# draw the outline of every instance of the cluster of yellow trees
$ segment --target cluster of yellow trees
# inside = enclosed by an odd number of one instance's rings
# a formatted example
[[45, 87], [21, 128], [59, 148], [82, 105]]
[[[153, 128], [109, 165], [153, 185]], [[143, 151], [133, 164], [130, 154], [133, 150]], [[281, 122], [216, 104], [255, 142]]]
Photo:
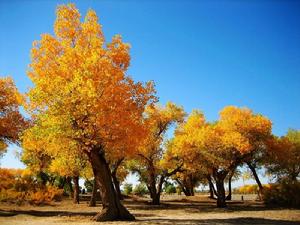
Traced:
[[60, 200], [61, 196], [62, 196], [63, 190], [58, 188], [53, 185], [45, 185], [41, 182], [37, 181], [38, 177], [33, 172], [28, 169], [12, 169], [0, 168], [0, 175], [1, 179], [0, 190], [0, 201], [12, 202], [16, 204], [21, 204], [25, 202], [28, 202], [35, 205], [46, 204], [50, 204], [54, 200]]
[[[267, 158], [285, 158], [287, 150], [292, 152], [295, 148], [287, 138], [278, 138], [272, 135], [272, 122], [262, 115], [253, 113], [250, 109], [231, 106], [223, 108], [218, 121], [208, 122], [201, 111], [195, 109], [188, 117], [183, 108], [170, 102], [163, 106], [159, 105], [153, 82], [142, 83], [134, 81], [126, 72], [130, 63], [129, 45], [123, 42], [119, 35], [115, 36], [110, 43], [106, 43], [96, 13], [92, 10], [88, 11], [82, 23], [79, 12], [73, 4], [57, 7], [54, 35], [43, 34], [40, 41], [34, 42], [31, 54], [32, 60], [28, 75], [34, 85], [23, 99], [10, 78], [0, 79], [0, 89], [1, 93], [0, 104], [1, 109], [0, 132], [0, 150], [4, 150], [8, 143], [21, 140], [23, 151], [22, 159], [33, 172], [46, 171], [74, 179], [75, 191], [78, 199], [78, 177], [93, 177], [100, 191], [103, 207], [102, 211], [94, 217], [97, 221], [114, 220], [133, 220], [134, 216], [120, 202], [120, 180], [125, 178], [129, 170], [137, 172], [142, 180], [148, 187], [153, 204], [159, 204], [163, 184], [169, 176], [178, 182], [187, 195], [192, 194], [194, 186], [201, 180], [208, 183], [213, 194], [217, 195], [217, 207], [226, 207], [226, 200], [224, 184], [225, 179], [231, 179], [237, 167], [246, 163], [252, 171], [261, 188], [255, 169], [259, 165]], [[18, 105], [22, 102], [31, 119], [26, 121], [18, 111]], [[174, 137], [166, 142], [165, 138], [167, 130], [176, 124]], [[295, 167], [296, 180], [299, 173], [299, 166], [296, 160]]]

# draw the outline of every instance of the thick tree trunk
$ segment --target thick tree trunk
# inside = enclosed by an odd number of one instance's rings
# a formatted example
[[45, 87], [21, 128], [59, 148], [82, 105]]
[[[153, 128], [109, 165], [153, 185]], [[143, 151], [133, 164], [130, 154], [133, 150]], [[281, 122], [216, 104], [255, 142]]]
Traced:
[[89, 204], [90, 207], [95, 207], [96, 205], [97, 190], [97, 184], [95, 179], [94, 178], [93, 185], [92, 194]]
[[73, 178], [74, 186], [74, 190], [73, 203], [75, 204], [79, 204], [79, 191], [80, 193], [79, 186], [79, 178], [78, 176], [74, 176]]
[[217, 177], [216, 182], [218, 196], [217, 201], [217, 207], [219, 208], [223, 208], [227, 206], [226, 203], [226, 198], [224, 184], [224, 179], [219, 177]]
[[72, 199], [74, 194], [72, 183], [72, 181], [71, 177], [66, 177], [66, 181], [69, 189], [69, 198]]
[[160, 194], [157, 190], [156, 187], [156, 183], [154, 182], [152, 182], [149, 187], [149, 189], [151, 200], [151, 204], [154, 205], [159, 205], [160, 203]]
[[150, 174], [150, 184], [147, 186], [149, 190], [151, 199], [152, 199], [151, 204], [154, 205], [160, 205], [160, 200], [162, 188], [163, 182], [164, 184], [164, 178], [166, 177], [162, 176], [160, 177], [158, 185], [156, 187], [156, 180], [154, 174]]
[[190, 190], [191, 197], [192, 196], [196, 195], [194, 193], [194, 187], [192, 186]]
[[252, 173], [259, 188], [259, 196], [261, 199], [261, 195], [263, 191], [263, 187], [256, 172], [255, 167], [250, 164], [252, 163], [247, 162], [247, 164]]
[[152, 201], [152, 205], [160, 205], [160, 193], [157, 193], [153, 196]]
[[109, 166], [105, 158], [103, 150], [101, 148], [97, 148], [92, 150], [88, 155], [91, 163], [95, 179], [99, 187], [102, 201], [103, 208], [102, 211], [97, 214], [94, 218], [97, 221], [108, 221], [125, 220], [129, 221], [131, 220], [135, 220], [134, 216], [122, 205], [118, 196], [114, 188], [112, 181], [111, 170], [110, 172]]

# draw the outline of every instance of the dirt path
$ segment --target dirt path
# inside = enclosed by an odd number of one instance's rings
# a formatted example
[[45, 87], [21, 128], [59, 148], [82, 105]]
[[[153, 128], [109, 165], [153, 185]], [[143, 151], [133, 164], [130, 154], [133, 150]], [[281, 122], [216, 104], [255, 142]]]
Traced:
[[[233, 225], [244, 224], [248, 225], [256, 224], [269, 225], [273, 224], [286, 225], [300, 225], [300, 210], [292, 209], [267, 209], [262, 204], [255, 202], [241, 202], [235, 201], [230, 203], [228, 209], [217, 209], [212, 201], [208, 200], [188, 199], [178, 199], [180, 200], [166, 201], [160, 206], [154, 206], [148, 205], [143, 202], [128, 200], [124, 203], [128, 208], [136, 217], [137, 221], [133, 222], [107, 222], [103, 224], [116, 224], [125, 225], [133, 224], [135, 225], [142, 224], [146, 225], [151, 224], [159, 224], [164, 225], [177, 224], [226, 225]], [[57, 203], [52, 206], [44, 206], [40, 207], [34, 206], [18, 206], [7, 204], [0, 204], [0, 225], [68, 225], [72, 224], [85, 225], [95, 225], [100, 223], [91, 221], [91, 217], [101, 208], [99, 207], [92, 208], [87, 206], [86, 202], [76, 205], [72, 204], [70, 200], [64, 200], [63, 202]]]

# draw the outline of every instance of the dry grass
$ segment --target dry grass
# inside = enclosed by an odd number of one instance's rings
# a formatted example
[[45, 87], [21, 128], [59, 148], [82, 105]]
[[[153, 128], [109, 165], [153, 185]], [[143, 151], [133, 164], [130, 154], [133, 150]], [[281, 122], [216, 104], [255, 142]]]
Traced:
[[[216, 209], [214, 201], [202, 196], [191, 197], [189, 198], [174, 196], [176, 197], [165, 198], [161, 206], [151, 206], [144, 201], [147, 199], [136, 198], [125, 200], [125, 204], [130, 211], [136, 216], [137, 221], [133, 222], [106, 222], [105, 224], [121, 224], [127, 225], [132, 224], [136, 225], [141, 224], [159, 224], [163, 225], [176, 224], [230, 225], [247, 224], [270, 224], [293, 225], [300, 224], [300, 210], [295, 209], [267, 208], [261, 203], [253, 201], [231, 201], [227, 209]], [[87, 202], [82, 202], [78, 205], [74, 205], [71, 200], [65, 199], [64, 201], [56, 203], [50, 206], [33, 206], [27, 205], [19, 206], [1, 203], [0, 206], [0, 225], [68, 225], [72, 224], [87, 225], [94, 225], [99, 223], [91, 221], [91, 218], [101, 207], [88, 207]]]

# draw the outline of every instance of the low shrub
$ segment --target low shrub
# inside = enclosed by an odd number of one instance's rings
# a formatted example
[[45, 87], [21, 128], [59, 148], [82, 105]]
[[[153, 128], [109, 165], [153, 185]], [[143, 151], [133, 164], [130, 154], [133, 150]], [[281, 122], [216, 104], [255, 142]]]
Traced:
[[132, 184], [126, 183], [125, 183], [123, 187], [123, 191], [125, 195], [128, 195], [132, 193], [133, 189], [133, 188]]
[[291, 183], [287, 182], [281, 182], [283, 183], [271, 184], [269, 188], [265, 188], [263, 195], [264, 202], [269, 205], [278, 206], [293, 207], [300, 208], [300, 182], [295, 182]]
[[165, 193], [168, 194], [172, 194], [176, 193], [176, 186], [175, 188], [174, 184], [170, 184], [172, 183], [168, 184], [165, 188]]
[[142, 196], [148, 193], [148, 190], [145, 185], [140, 183], [141, 184], [136, 185], [134, 189], [133, 190], [133, 194], [140, 196]]

